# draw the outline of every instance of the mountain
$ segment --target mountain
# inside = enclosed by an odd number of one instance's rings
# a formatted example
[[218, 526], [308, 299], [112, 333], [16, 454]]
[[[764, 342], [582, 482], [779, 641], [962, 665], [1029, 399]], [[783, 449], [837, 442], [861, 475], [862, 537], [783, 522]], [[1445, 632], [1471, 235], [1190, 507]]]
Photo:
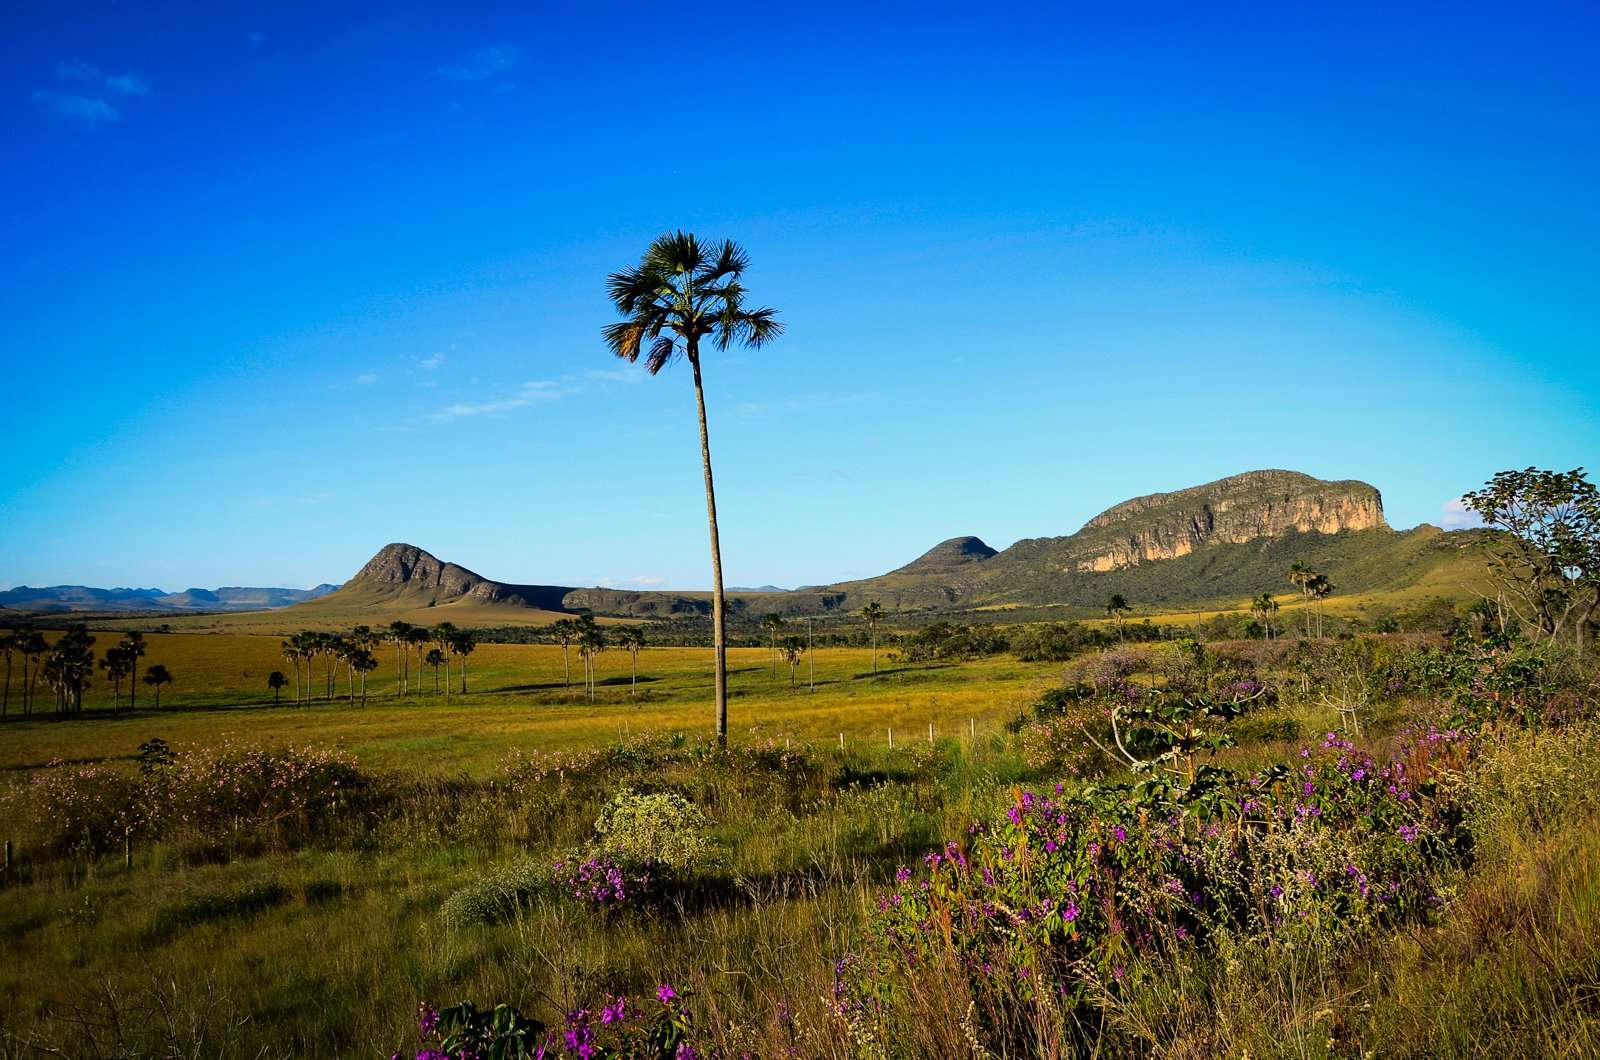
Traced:
[[1229, 606], [1261, 592], [1290, 593], [1285, 572], [1297, 559], [1326, 574], [1341, 593], [1405, 589], [1429, 578], [1448, 589], [1469, 577], [1462, 550], [1471, 535], [1426, 525], [1407, 532], [1395, 532], [1385, 521], [1379, 491], [1359, 480], [1327, 481], [1287, 470], [1247, 472], [1201, 486], [1130, 499], [1105, 510], [1072, 535], [1021, 540], [998, 553], [975, 537], [959, 537], [940, 543], [916, 560], [882, 576], [810, 589], [803, 595], [827, 608], [855, 611], [875, 599], [891, 610], [938, 610], [1066, 605], [1094, 613], [1117, 592], [1140, 605], [1174, 608], [1210, 604]]
[[0, 606], [19, 611], [64, 612], [74, 611], [167, 613], [204, 611], [217, 612], [262, 610], [282, 607], [327, 595], [339, 587], [323, 584], [309, 590], [255, 587], [225, 587], [212, 590], [191, 588], [179, 593], [168, 593], [158, 588], [126, 588], [104, 589], [84, 586], [18, 587], [0, 593]]
[[397, 609], [429, 607], [458, 602], [531, 608], [555, 611], [562, 610], [562, 600], [573, 589], [562, 586], [508, 584], [491, 580], [455, 563], [446, 562], [411, 544], [393, 543], [384, 547], [338, 590], [315, 601], [319, 610], [380, 608]]

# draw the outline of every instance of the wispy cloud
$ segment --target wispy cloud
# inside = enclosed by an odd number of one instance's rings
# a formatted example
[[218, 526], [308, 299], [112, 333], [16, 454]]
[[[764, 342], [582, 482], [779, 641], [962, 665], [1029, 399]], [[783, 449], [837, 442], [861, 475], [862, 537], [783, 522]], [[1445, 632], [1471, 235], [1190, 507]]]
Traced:
[[364, 373], [357, 376], [354, 381], [359, 385], [370, 385], [378, 381], [379, 376], [373, 373]]
[[325, 492], [321, 492], [313, 495], [298, 498], [298, 503], [305, 505], [320, 505], [332, 499], [332, 494]]
[[31, 96], [32, 101], [50, 113], [83, 123], [88, 129], [119, 121], [123, 113], [111, 100], [150, 95], [151, 87], [143, 78], [130, 74], [106, 75], [93, 65], [79, 60], [57, 62], [53, 72], [59, 88], [35, 90]]
[[620, 580], [609, 577], [602, 578], [597, 583], [598, 587], [605, 588], [621, 588], [627, 586], [647, 589], [664, 584], [665, 578], [650, 576], [638, 576]]
[[592, 370], [585, 373], [585, 377], [592, 380], [632, 384], [641, 383], [646, 377], [647, 373], [642, 369], [629, 370], [621, 369], [613, 370]]
[[419, 366], [424, 369], [429, 370], [436, 368], [445, 361], [445, 353], [436, 353], [426, 358], [418, 361]]
[[439, 67], [436, 72], [441, 77], [471, 83], [484, 82], [507, 72], [520, 64], [524, 53], [521, 47], [515, 44], [503, 43], [489, 46], [469, 53], [457, 64]]
[[1467, 507], [1463, 500], [1458, 498], [1447, 502], [1440, 509], [1441, 514], [1436, 523], [1446, 529], [1462, 529], [1484, 526], [1483, 520], [1478, 514]]
[[434, 420], [448, 420], [483, 415], [492, 415], [558, 399], [569, 392], [558, 384], [550, 381], [532, 381], [524, 384], [511, 396], [478, 404], [460, 403], [449, 406], [431, 415]]

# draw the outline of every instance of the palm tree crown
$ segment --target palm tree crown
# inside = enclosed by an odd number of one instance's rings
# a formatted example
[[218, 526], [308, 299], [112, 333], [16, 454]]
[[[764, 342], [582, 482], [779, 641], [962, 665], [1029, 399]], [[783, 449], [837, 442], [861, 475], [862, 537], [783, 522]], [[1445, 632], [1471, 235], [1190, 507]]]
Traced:
[[704, 246], [692, 233], [679, 232], [662, 235], [648, 247], [638, 266], [610, 274], [607, 283], [608, 295], [620, 313], [629, 318], [603, 328], [605, 342], [616, 355], [634, 363], [649, 344], [645, 365], [652, 376], [681, 354], [697, 366], [700, 339], [710, 337], [719, 350], [737, 344], [760, 347], [784, 331], [772, 308], [746, 309], [743, 303], [746, 291], [739, 280], [749, 261], [744, 251], [731, 240]]

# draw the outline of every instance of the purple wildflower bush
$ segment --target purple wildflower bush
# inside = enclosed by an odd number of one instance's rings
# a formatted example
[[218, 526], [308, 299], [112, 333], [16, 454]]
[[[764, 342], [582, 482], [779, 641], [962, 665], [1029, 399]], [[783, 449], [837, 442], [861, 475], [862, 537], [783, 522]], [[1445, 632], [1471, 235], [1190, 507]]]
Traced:
[[1296, 761], [1238, 779], [1208, 775], [1207, 782], [1176, 794], [1159, 786], [1042, 794], [1019, 790], [1003, 819], [973, 827], [968, 839], [927, 855], [918, 872], [902, 867], [895, 887], [878, 898], [865, 951], [840, 964], [836, 989], [839, 1014], [854, 1022], [877, 1022], [882, 1035], [893, 1035], [904, 983], [922, 969], [959, 967], [974, 996], [1053, 997], [1076, 1007], [1097, 991], [1113, 990], [1142, 963], [1213, 941], [1220, 935], [1287, 938], [1334, 946], [1370, 929], [1435, 907], [1441, 900], [1441, 869], [1455, 839], [1456, 808], [1441, 793], [1440, 778], [1464, 762], [1470, 745], [1461, 731], [1419, 732], [1389, 759], [1377, 760], [1334, 734], [1303, 750]]
[[396, 1051], [390, 1060], [490, 1060], [576, 1058], [580, 1060], [693, 1060], [713, 1054], [699, 1052], [691, 1042], [693, 1023], [678, 990], [668, 983], [659, 985], [651, 995], [634, 999], [624, 994], [607, 995], [598, 1012], [583, 1007], [565, 1013], [561, 1029], [553, 1029], [504, 1003], [489, 1011], [481, 1011], [469, 1000], [439, 1011], [423, 1001], [417, 1028], [424, 1045], [412, 1055]]

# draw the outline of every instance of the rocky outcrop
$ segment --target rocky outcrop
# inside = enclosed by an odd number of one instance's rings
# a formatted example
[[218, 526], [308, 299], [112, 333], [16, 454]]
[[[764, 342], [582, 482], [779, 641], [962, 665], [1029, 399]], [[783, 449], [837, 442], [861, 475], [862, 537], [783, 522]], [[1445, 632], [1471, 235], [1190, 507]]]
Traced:
[[1091, 519], [1075, 540], [1076, 570], [1105, 572], [1146, 562], [1188, 555], [1209, 542], [1239, 544], [1296, 531], [1328, 534], [1386, 526], [1379, 492], [1368, 484], [1352, 480], [1329, 482], [1288, 471], [1256, 471], [1178, 492], [1151, 495], [1124, 502]]

